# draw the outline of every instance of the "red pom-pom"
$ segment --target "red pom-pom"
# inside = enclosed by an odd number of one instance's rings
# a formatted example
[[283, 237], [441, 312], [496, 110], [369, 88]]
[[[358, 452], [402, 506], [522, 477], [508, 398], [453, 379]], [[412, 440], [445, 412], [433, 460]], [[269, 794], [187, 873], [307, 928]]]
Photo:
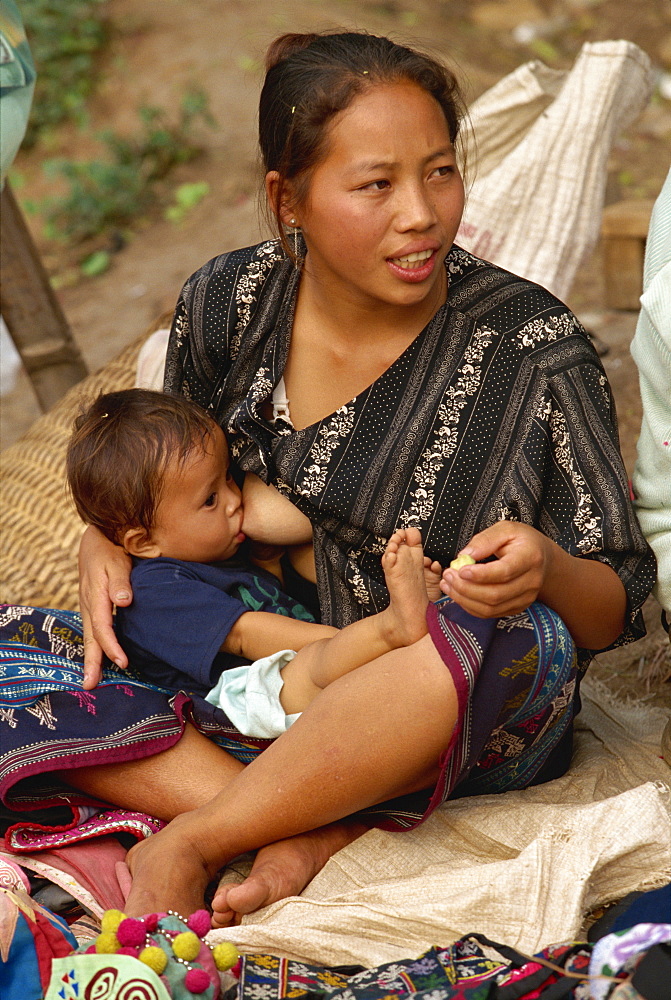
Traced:
[[93, 944], [86, 948], [86, 949], [84, 953], [87, 954], [95, 954], [97, 953], [96, 949], [95, 944]]
[[187, 921], [187, 925], [190, 930], [195, 933], [198, 937], [202, 938], [211, 930], [211, 919], [208, 911], [204, 909], [200, 909], [192, 914]]
[[139, 957], [139, 947], [123, 946], [115, 953], [118, 955], [127, 955], [135, 958]]
[[119, 943], [123, 946], [137, 947], [145, 943], [146, 929], [144, 923], [140, 920], [134, 918], [127, 917], [119, 924], [116, 934]]
[[153, 914], [148, 914], [143, 917], [143, 923], [144, 923], [146, 932], [150, 934], [154, 932], [158, 926], [159, 919], [159, 915], [155, 913], [151, 913]]
[[211, 980], [208, 974], [203, 969], [195, 968], [188, 971], [184, 979], [184, 984], [187, 989], [195, 994], [200, 994], [206, 991], [211, 984]]

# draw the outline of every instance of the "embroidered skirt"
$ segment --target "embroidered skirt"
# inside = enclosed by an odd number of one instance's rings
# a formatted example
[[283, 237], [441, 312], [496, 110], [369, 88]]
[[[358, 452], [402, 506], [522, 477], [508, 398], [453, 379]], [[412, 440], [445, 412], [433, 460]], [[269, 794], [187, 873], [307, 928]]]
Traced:
[[[108, 808], [66, 785], [67, 769], [138, 760], [169, 748], [179, 740], [187, 721], [236, 758], [247, 764], [272, 741], [240, 735], [221, 710], [189, 691], [170, 692], [145, 682], [131, 672], [106, 665], [100, 685], [92, 691], [82, 690], [83, 648], [80, 617], [72, 612], [4, 605], [0, 610], [0, 807], [7, 848], [17, 851], [32, 851], [123, 830], [141, 839], [164, 825], [155, 818], [117, 808]], [[539, 603], [518, 615], [496, 620], [475, 619], [448, 598], [428, 608], [429, 632], [454, 681], [458, 698], [458, 722], [441, 759], [441, 779], [433, 790], [398, 798], [367, 810], [360, 815], [373, 825], [393, 830], [414, 828], [447, 798], [523, 788], [563, 773], [570, 763], [572, 718], [577, 710], [579, 673], [574, 645], [560, 617]]]

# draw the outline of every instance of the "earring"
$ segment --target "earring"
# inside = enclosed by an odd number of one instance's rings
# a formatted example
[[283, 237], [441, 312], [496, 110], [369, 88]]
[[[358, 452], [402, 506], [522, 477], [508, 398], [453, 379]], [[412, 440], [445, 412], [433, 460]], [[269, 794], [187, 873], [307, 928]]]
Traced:
[[295, 218], [291, 218], [290, 221], [290, 225], [294, 227], [293, 234], [293, 239], [294, 261], [296, 267], [298, 267], [301, 262], [299, 250], [299, 227]]

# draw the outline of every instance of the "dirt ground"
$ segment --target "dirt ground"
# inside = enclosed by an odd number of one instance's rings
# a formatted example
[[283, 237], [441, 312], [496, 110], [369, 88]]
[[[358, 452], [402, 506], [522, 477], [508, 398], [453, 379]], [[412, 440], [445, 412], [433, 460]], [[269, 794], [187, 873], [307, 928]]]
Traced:
[[[285, 31], [319, 30], [339, 26], [362, 28], [422, 47], [448, 60], [462, 79], [468, 103], [521, 63], [542, 54], [557, 68], [569, 68], [584, 41], [623, 38], [635, 42], [649, 54], [661, 81], [671, 72], [671, 4], [666, 0], [464, 0], [204, 0], [109, 0], [104, 9], [111, 25], [111, 42], [103, 57], [100, 87], [90, 106], [90, 125], [85, 132], [67, 123], [50, 136], [47, 143], [17, 157], [12, 185], [20, 202], [38, 201], [51, 191], [41, 166], [48, 157], [90, 158], [97, 154], [94, 134], [107, 126], [121, 132], [136, 129], [139, 105], [178, 106], [184, 90], [194, 84], [207, 92], [218, 128], [200, 132], [204, 154], [174, 172], [170, 184], [207, 180], [210, 194], [178, 225], [164, 220], [160, 210], [140, 219], [105, 275], [83, 279], [75, 267], [76, 247], [56, 247], [44, 240], [40, 215], [26, 216], [89, 370], [97, 370], [173, 305], [184, 279], [202, 262], [222, 250], [252, 243], [267, 233], [256, 208], [260, 175], [255, 146], [256, 109], [265, 48], [273, 37]], [[631, 475], [640, 418], [637, 375], [628, 351], [637, 316], [606, 308], [601, 248], [597, 247], [576, 281], [567, 302], [608, 350], [603, 359], [616, 396], [625, 462]], [[610, 157], [606, 200], [656, 197], [671, 162], [671, 101], [658, 93], [641, 117], [617, 140]], [[602, 669], [627, 695], [647, 697], [671, 707], [671, 685], [662, 681], [671, 668], [669, 645], [657, 623], [660, 609], [651, 600], [646, 609], [652, 634], [632, 649], [604, 655]], [[14, 390], [2, 399], [0, 435], [3, 448], [17, 438], [39, 414], [28, 380], [21, 375]], [[516, 42], [514, 31], [523, 22], [531, 25], [535, 41]], [[647, 691], [645, 675], [654, 677]]]

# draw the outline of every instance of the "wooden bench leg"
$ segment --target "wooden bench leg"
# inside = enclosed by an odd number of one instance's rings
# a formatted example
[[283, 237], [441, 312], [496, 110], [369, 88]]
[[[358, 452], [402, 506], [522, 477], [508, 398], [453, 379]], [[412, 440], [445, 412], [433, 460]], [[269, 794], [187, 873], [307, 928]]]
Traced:
[[38, 252], [8, 183], [5, 183], [0, 202], [0, 265], [2, 273], [2, 282], [0, 286], [0, 311], [24, 365], [42, 410], [47, 410], [73, 385], [82, 380], [88, 373], [78, 347], [73, 338], [69, 326], [52, 288]]

